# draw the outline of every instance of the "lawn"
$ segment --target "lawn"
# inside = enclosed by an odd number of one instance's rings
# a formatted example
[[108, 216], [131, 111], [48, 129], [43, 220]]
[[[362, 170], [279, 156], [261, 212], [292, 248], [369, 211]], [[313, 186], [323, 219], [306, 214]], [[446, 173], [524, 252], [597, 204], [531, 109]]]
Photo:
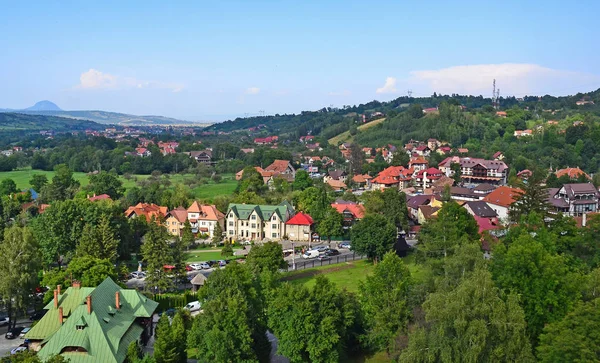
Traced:
[[[241, 256], [233, 256], [226, 258], [222, 257], [220, 249], [210, 249], [208, 250], [193, 250], [185, 253], [184, 257], [186, 262], [190, 263], [193, 262], [204, 262], [213, 260], [232, 259], [236, 259]], [[241, 248], [234, 248], [234, 251], [239, 249]]]
[[[307, 287], [313, 287], [316, 280], [316, 276], [323, 274], [331, 281], [335, 283], [339, 287], [354, 292], [358, 291], [359, 281], [365, 281], [366, 277], [372, 273], [374, 266], [371, 262], [364, 260], [358, 260], [343, 263], [318, 267], [304, 270], [300, 270], [288, 273], [284, 275], [283, 279], [295, 284], [302, 284]], [[420, 281], [425, 277], [426, 272], [423, 266], [415, 263], [413, 255], [410, 255], [403, 259], [415, 280]]]
[[[232, 174], [223, 174], [221, 183], [216, 183], [211, 180], [206, 184], [199, 185], [191, 190], [195, 198], [212, 202], [216, 196], [223, 195], [231, 195], [237, 186], [237, 182]], [[8, 178], [12, 179], [17, 184], [17, 188], [21, 190], [30, 188], [29, 181], [34, 174], [39, 174], [46, 175], [50, 182], [54, 175], [54, 171], [33, 170], [28, 168], [19, 170], [4, 172], [0, 172], [0, 180]], [[119, 177], [126, 189], [136, 186], [137, 181], [147, 179], [150, 175], [132, 175], [130, 179], [126, 179], [121, 176]], [[172, 184], [183, 183], [185, 179], [196, 178], [194, 174], [177, 174], [169, 176]], [[75, 180], [79, 181], [82, 186], [86, 186], [89, 181], [87, 174], [82, 172], [74, 172], [73, 176]]]
[[[349, 131], [346, 131], [328, 140], [329, 144], [336, 146], [341, 142], [352, 142], [353, 138]], [[367, 123], [362, 125], [358, 126], [358, 131], [363, 131], [369, 128], [377, 125], [385, 121], [385, 118], [381, 118]]]

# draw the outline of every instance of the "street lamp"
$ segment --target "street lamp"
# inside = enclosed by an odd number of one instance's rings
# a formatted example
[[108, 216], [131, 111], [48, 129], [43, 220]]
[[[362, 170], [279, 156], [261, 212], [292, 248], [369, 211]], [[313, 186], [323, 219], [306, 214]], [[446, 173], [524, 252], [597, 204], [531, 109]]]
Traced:
[[295, 259], [295, 246], [294, 242], [291, 242], [292, 246], [292, 251], [293, 249], [292, 256], [292, 269], [295, 270], [296, 270]]

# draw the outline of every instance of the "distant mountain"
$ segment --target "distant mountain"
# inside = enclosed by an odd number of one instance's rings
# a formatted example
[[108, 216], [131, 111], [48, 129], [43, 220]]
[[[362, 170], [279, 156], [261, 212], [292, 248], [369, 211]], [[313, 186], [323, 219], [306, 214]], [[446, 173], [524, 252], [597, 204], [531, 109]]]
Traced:
[[35, 105], [28, 108], [19, 110], [13, 109], [0, 109], [0, 112], [13, 112], [34, 115], [54, 116], [82, 120], [88, 120], [103, 124], [116, 124], [126, 126], [180, 125], [189, 125], [199, 127], [205, 127], [211, 125], [211, 123], [201, 123], [176, 119], [162, 116], [141, 116], [97, 110], [69, 111], [63, 110], [51, 101], [44, 100], [36, 103]]
[[38, 102], [34, 105], [25, 109], [27, 111], [62, 111], [56, 104], [52, 102], [47, 100], [43, 100]]
[[13, 133], [21, 133], [44, 131], [67, 132], [89, 130], [102, 130], [106, 126], [91, 121], [83, 120], [78, 120], [71, 118], [66, 118], [53, 116], [35, 115], [19, 113], [5, 112], [0, 112], [0, 134]]

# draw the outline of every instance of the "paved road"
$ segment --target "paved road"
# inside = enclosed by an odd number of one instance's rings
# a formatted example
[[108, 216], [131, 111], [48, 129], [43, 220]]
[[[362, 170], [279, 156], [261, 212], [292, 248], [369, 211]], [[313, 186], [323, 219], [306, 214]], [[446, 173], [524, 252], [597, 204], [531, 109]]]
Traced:
[[[0, 327], [0, 358], [10, 354], [10, 350], [18, 346], [24, 342], [24, 340], [19, 338], [14, 339], [10, 340], [5, 338], [5, 335], [8, 329], [7, 326]], [[17, 326], [27, 327], [31, 327], [31, 322], [27, 319], [18, 319], [17, 322]]]

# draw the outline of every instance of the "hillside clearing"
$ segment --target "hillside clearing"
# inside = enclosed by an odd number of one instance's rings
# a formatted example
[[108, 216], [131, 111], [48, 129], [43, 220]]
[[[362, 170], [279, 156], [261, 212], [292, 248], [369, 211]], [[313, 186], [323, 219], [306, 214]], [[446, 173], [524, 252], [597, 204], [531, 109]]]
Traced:
[[[346, 131], [328, 140], [329, 144], [336, 146], [341, 142], [352, 142], [353, 138], [351, 134], [350, 136], [350, 131]], [[358, 126], [358, 131], [363, 131], [367, 129], [377, 125], [385, 121], [385, 118], [382, 118], [375, 120], [365, 124]]]

